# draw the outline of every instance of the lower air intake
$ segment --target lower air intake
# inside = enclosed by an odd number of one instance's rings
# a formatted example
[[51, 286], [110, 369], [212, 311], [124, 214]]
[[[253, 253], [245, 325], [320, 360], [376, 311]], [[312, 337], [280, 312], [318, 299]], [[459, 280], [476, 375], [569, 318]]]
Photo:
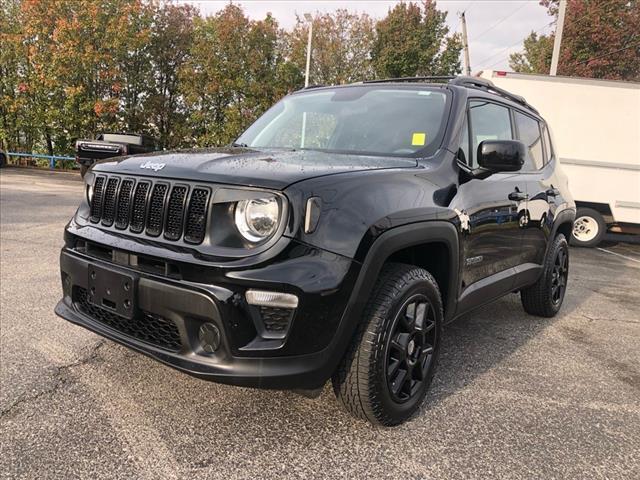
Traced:
[[182, 345], [178, 329], [174, 322], [161, 316], [142, 311], [132, 319], [124, 318], [105, 309], [92, 304], [89, 300], [88, 291], [80, 287], [74, 287], [74, 300], [77, 307], [84, 314], [112, 329], [146, 343], [156, 346], [165, 350], [176, 352], [180, 350]]

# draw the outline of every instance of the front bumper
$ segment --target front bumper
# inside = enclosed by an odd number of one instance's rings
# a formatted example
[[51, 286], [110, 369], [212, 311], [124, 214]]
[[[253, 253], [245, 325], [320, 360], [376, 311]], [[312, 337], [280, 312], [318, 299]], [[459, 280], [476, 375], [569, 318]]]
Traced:
[[[261, 287], [251, 277], [268, 277], [264, 270], [250, 270], [232, 273], [228, 277], [240, 279], [233, 284], [221, 282], [201, 283], [150, 274], [79, 253], [69, 248], [63, 248], [60, 260], [64, 296], [55, 309], [56, 314], [65, 319], [186, 373], [207, 380], [243, 386], [286, 389], [313, 389], [322, 385], [331, 376], [342, 344], [336, 333], [341, 319], [318, 315], [318, 302], [332, 306], [331, 312], [343, 311], [347, 297], [339, 292], [298, 293], [300, 300], [300, 309], [295, 314], [286, 336], [281, 339], [263, 339], [251, 328], [243, 293], [249, 287]], [[136, 315], [129, 319], [88, 303], [89, 270], [92, 265], [135, 276], [137, 283], [135, 301]], [[199, 335], [200, 327], [206, 323], [215, 324], [221, 333], [219, 348], [211, 353], [202, 348]], [[323, 333], [313, 335], [314, 341], [306, 341], [310, 330]], [[319, 336], [327, 340], [318, 343]]]

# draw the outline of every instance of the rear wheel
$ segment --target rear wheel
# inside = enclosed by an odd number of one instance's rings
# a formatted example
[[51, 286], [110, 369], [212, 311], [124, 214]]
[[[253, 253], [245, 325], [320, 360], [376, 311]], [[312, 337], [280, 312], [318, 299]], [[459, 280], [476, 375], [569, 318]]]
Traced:
[[569, 251], [567, 242], [563, 234], [558, 234], [554, 240], [546, 256], [542, 274], [535, 284], [527, 288], [521, 290], [521, 298], [523, 306], [526, 312], [530, 314], [545, 317], [552, 317], [556, 315], [562, 305], [566, 290], [568, 281], [569, 265]]
[[600, 243], [606, 232], [607, 227], [603, 217], [598, 211], [588, 208], [578, 208], [571, 239], [571, 244], [576, 246], [587, 247], [595, 247]]
[[362, 324], [332, 380], [337, 398], [351, 414], [376, 424], [391, 426], [401, 423], [413, 415], [421, 406], [436, 369], [442, 333], [442, 303], [438, 286], [433, 277], [424, 269], [402, 264], [388, 264], [383, 269], [364, 314]]

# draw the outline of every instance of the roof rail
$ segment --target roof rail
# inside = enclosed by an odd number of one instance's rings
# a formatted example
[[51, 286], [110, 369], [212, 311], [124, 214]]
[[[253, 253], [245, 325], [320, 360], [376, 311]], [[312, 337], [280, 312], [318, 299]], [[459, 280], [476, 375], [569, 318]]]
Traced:
[[404, 82], [431, 82], [436, 83], [449, 81], [455, 78], [454, 76], [418, 76], [414, 77], [404, 77], [390, 78], [371, 80], [366, 80], [361, 83], [367, 84], [375, 83]]
[[460, 85], [469, 86], [473, 85], [481, 87], [493, 87], [494, 83], [490, 80], [481, 77], [465, 76], [461, 75], [459, 76], [453, 77], [449, 83], [453, 85]]
[[536, 109], [526, 102], [525, 98], [507, 91], [494, 85], [494, 83], [490, 80], [478, 77], [458, 76], [451, 80], [449, 83], [453, 85], [457, 85], [480, 89], [486, 91], [497, 94], [503, 97], [520, 104], [533, 111], [539, 113]]

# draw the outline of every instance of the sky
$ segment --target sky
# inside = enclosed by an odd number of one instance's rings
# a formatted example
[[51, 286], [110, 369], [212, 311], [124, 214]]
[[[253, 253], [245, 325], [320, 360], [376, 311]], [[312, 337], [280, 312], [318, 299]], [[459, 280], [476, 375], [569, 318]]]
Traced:
[[[547, 15], [546, 9], [539, 5], [539, 0], [438, 0], [437, 4], [439, 9], [448, 12], [447, 21], [451, 31], [461, 32], [461, 25], [457, 12], [466, 11], [466, 16], [471, 68], [473, 72], [485, 69], [500, 70], [508, 70], [508, 54], [522, 50], [522, 41], [532, 30], [546, 34], [555, 28], [551, 23], [553, 19]], [[234, 4], [240, 5], [251, 19], [263, 19], [268, 11], [277, 19], [281, 27], [288, 29], [296, 23], [296, 14], [302, 17], [307, 12], [330, 12], [340, 8], [359, 13], [366, 13], [375, 18], [382, 18], [399, 0], [353, 0], [349, 1], [327, 0], [322, 1], [290, 0], [233, 0]], [[230, 0], [176, 0], [181, 3], [189, 3], [199, 8], [203, 15], [210, 15], [223, 8]]]

